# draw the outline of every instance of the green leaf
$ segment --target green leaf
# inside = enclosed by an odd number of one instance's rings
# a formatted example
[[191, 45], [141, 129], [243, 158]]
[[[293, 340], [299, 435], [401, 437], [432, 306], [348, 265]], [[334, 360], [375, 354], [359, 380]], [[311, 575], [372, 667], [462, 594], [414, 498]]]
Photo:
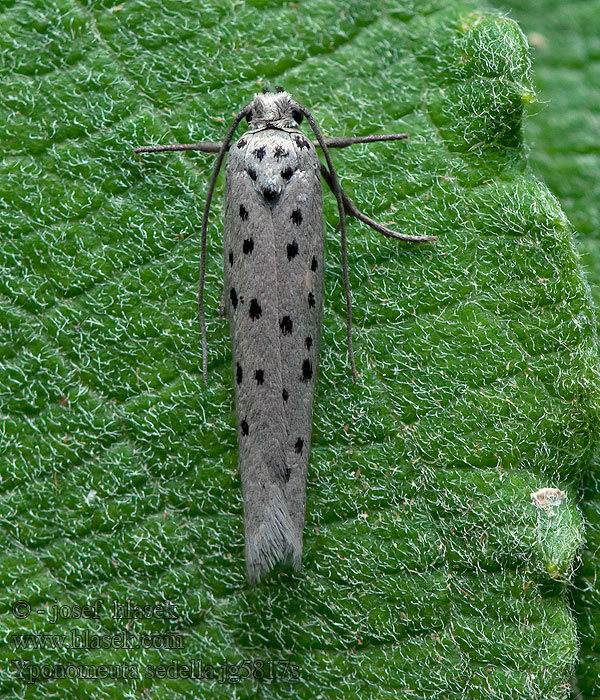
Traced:
[[[600, 117], [600, 79], [598, 71], [598, 38], [600, 34], [600, 16], [595, 5], [584, 0], [570, 0], [566, 3], [549, 0], [534, 3], [527, 0], [511, 0], [502, 4], [511, 8], [526, 32], [533, 50], [539, 104], [534, 106], [526, 123], [527, 140], [532, 147], [530, 160], [533, 168], [544, 180], [560, 202], [579, 235], [579, 246], [597, 308], [600, 298], [600, 248], [598, 234], [600, 191], [600, 154], [597, 147], [597, 136]], [[574, 589], [574, 603], [581, 641], [580, 662], [575, 675], [574, 691], [587, 700], [600, 700], [600, 598], [598, 560], [600, 548], [600, 503], [597, 484], [600, 462], [596, 460], [591, 471], [584, 475], [580, 487], [582, 509], [586, 519], [586, 545], [582, 553], [583, 565], [578, 572]]]
[[[527, 168], [521, 138], [522, 107], [532, 99], [527, 47], [518, 27], [470, 2], [368, 3], [364, 2], [256, 2], [159, 3], [12, 3], [2, 15], [5, 152], [0, 181], [2, 209], [2, 436], [2, 630], [8, 662], [31, 661], [18, 679], [14, 664], [0, 671], [3, 696], [156, 697], [322, 698], [564, 698], [578, 645], [565, 591], [583, 534], [572, 485], [589, 466], [599, 434], [597, 356], [589, 293], [572, 242], [570, 227], [557, 202]], [[209, 389], [202, 387], [199, 326], [196, 317], [200, 222], [212, 159], [192, 154], [133, 157], [132, 147], [145, 143], [221, 139], [233, 116], [263, 84], [281, 84], [311, 110], [328, 135], [410, 132], [408, 143], [362, 146], [333, 155], [344, 186], [364, 211], [406, 232], [439, 235], [436, 245], [404, 247], [350, 222], [350, 266], [359, 382], [353, 386], [346, 360], [343, 286], [333, 197], [326, 197], [328, 263], [322, 357], [316, 402], [302, 575], [280, 570], [254, 590], [246, 586], [230, 357], [226, 327], [218, 317], [221, 277], [222, 179], [212, 209], [208, 251]], [[65, 648], [23, 650], [10, 634], [67, 634]], [[545, 486], [568, 493], [557, 511], [536, 508], [530, 495]], [[151, 614], [124, 621], [113, 606], [129, 599]], [[74, 605], [97, 605], [98, 617], [75, 616]], [[99, 636], [99, 649], [81, 649], [82, 633]], [[107, 664], [105, 679], [77, 678]], [[152, 607], [167, 600], [176, 612], [165, 616]], [[30, 617], [19, 617], [18, 599], [32, 605]], [[124, 638], [151, 648], [122, 648]]]

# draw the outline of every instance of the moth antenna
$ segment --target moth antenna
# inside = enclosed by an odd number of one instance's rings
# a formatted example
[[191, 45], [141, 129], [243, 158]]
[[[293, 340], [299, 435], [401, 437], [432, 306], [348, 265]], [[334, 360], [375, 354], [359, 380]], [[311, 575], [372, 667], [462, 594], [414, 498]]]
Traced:
[[[372, 219], [360, 211], [354, 202], [342, 189], [342, 196], [345, 210], [348, 215], [356, 218], [369, 226], [383, 235], [397, 240], [401, 240], [407, 242], [433, 242], [438, 240], [438, 236], [400, 234]], [[333, 190], [332, 180], [331, 175], [326, 166], [321, 163], [321, 174], [331, 189]]]
[[352, 339], [352, 311], [347, 258], [347, 248], [344, 205], [342, 191], [324, 139], [310, 112], [302, 105], [294, 101], [292, 104], [296, 108], [306, 117], [318, 141], [327, 162], [332, 183], [332, 189], [336, 197], [339, 213], [339, 220], [341, 235], [341, 244], [343, 273], [346, 301], [346, 314], [347, 338], [351, 368], [354, 383], [356, 383], [357, 372], [356, 372]]
[[210, 206], [217, 179], [224, 157], [234, 133], [242, 119], [247, 115], [250, 110], [250, 105], [247, 105], [238, 113], [229, 129], [223, 142], [220, 146], [210, 182], [207, 194], [203, 215], [201, 235], [201, 259], [199, 289], [198, 300], [198, 308], [201, 325], [202, 343], [202, 368], [204, 384], [207, 386], [207, 348], [206, 327], [203, 302], [206, 260], [206, 247], [207, 229]]

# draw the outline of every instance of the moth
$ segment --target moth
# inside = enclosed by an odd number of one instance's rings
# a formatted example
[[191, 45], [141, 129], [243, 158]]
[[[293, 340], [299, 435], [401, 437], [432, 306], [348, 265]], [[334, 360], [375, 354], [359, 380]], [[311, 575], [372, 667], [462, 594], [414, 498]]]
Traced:
[[[207, 193], [201, 232], [201, 263], [199, 297], [204, 383], [207, 376], [207, 343], [203, 300], [208, 216], [217, 178], [227, 150], [224, 241], [224, 289], [220, 312], [228, 317], [231, 336], [239, 446], [238, 468], [243, 492], [246, 567], [248, 580], [255, 583], [279, 562], [289, 562], [300, 571], [306, 501], [306, 479], [311, 443], [313, 398], [318, 369], [323, 297], [324, 247], [321, 176], [327, 182], [337, 199], [346, 303], [349, 359], [354, 382], [356, 375], [351, 329], [351, 301], [348, 277], [345, 214], [353, 215], [387, 237], [410, 242], [434, 241], [437, 237], [399, 234], [364, 215], [341, 189], [328, 149], [366, 142], [406, 139], [407, 134], [324, 139], [310, 112], [280, 88], [258, 94], [237, 114], [222, 143], [209, 142], [140, 147], [135, 153], [189, 150], [218, 154]], [[317, 140], [312, 143], [298, 128], [305, 117]], [[235, 130], [244, 118], [249, 124], [246, 133], [232, 144]], [[321, 164], [316, 148], [321, 148], [327, 165]]]

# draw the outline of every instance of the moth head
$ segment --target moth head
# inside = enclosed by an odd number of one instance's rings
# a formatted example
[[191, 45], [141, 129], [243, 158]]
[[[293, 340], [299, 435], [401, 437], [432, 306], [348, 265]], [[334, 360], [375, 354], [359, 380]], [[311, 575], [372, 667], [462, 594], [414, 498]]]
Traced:
[[256, 94], [246, 115], [250, 130], [257, 130], [267, 128], [296, 129], [302, 120], [303, 115], [297, 108], [290, 95], [284, 91], [274, 93], [268, 92], [261, 94]]

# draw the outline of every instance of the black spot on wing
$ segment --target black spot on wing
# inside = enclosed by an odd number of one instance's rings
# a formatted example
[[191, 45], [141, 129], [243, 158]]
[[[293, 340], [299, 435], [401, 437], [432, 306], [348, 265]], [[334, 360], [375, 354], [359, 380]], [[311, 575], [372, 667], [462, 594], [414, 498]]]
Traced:
[[238, 298], [236, 290], [232, 287], [230, 290], [230, 297], [232, 305], [235, 311], [236, 308], [237, 309], [238, 302]]
[[307, 336], [305, 340], [305, 345], [308, 351], [309, 349], [309, 352], [312, 345], [312, 338], [311, 336]]
[[243, 204], [241, 204], [239, 210], [239, 214], [242, 221], [247, 221], [249, 217], [249, 213], [248, 211]]
[[258, 299], [253, 298], [250, 303], [249, 313], [250, 317], [253, 321], [259, 319], [262, 314], [262, 310], [257, 300]]
[[245, 239], [243, 245], [243, 253], [245, 254], [251, 254], [254, 248], [254, 243], [253, 238], [249, 238], [251, 239]]
[[253, 152], [254, 157], [258, 159], [257, 160], [261, 161], [264, 157], [266, 152], [265, 147], [256, 148]]
[[284, 472], [284, 481], [286, 484], [289, 480], [291, 475], [291, 468], [288, 466], [286, 466]]
[[309, 308], [315, 308], [315, 297], [313, 293], [311, 292], [309, 292], [308, 297], [308, 302]]
[[256, 381], [258, 385], [262, 385], [264, 382], [264, 370], [260, 369], [259, 369], [255, 371], [255, 375], [254, 376]]
[[282, 393], [282, 397], [284, 402], [287, 402], [289, 395], [288, 391], [285, 389], [283, 389]]
[[311, 270], [314, 272], [316, 272], [318, 268], [318, 262], [315, 256], [313, 256], [311, 263]]
[[303, 218], [302, 213], [300, 209], [295, 209], [292, 213], [290, 218], [295, 225], [300, 226], [302, 222]]
[[302, 366], [302, 381], [307, 382], [311, 379], [313, 374], [312, 365], [311, 361], [308, 358], [303, 361]]
[[265, 200], [270, 204], [274, 204], [278, 200], [281, 193], [274, 186], [268, 185], [263, 188], [263, 196]]
[[303, 439], [299, 437], [296, 442], [294, 448], [296, 453], [298, 454], [302, 454], [303, 449], [304, 441]]
[[292, 243], [287, 245], [287, 256], [290, 261], [298, 255], [299, 250], [297, 242], [294, 240]]
[[294, 171], [292, 167], [288, 166], [280, 172], [281, 176], [284, 180], [289, 181], [293, 175]]
[[230, 250], [229, 253], [228, 257], [230, 265], [231, 265], [232, 267], [234, 258], [233, 254], [233, 251]]
[[280, 323], [280, 328], [283, 335], [291, 335], [293, 328], [293, 323], [290, 317], [286, 315], [282, 319]]
[[255, 169], [253, 168], [249, 168], [248, 167], [247, 172], [250, 178], [254, 181], [256, 181], [257, 177], [257, 174]]
[[285, 158], [289, 156], [289, 152], [279, 145], [274, 149], [274, 155], [278, 162], [281, 158]]
[[249, 427], [247, 422], [245, 418], [240, 424], [241, 430], [243, 436], [247, 436], [249, 433]]
[[242, 383], [243, 375], [243, 371], [241, 365], [238, 363], [236, 363], [236, 380], [237, 384], [241, 384]]
[[238, 149], [243, 149], [246, 144], [247, 143], [245, 139], [243, 138], [241, 138], [237, 143], [236, 145]]
[[306, 149], [310, 149], [310, 143], [307, 139], [300, 135], [295, 135], [294, 139], [296, 143], [296, 144], [300, 150]]

